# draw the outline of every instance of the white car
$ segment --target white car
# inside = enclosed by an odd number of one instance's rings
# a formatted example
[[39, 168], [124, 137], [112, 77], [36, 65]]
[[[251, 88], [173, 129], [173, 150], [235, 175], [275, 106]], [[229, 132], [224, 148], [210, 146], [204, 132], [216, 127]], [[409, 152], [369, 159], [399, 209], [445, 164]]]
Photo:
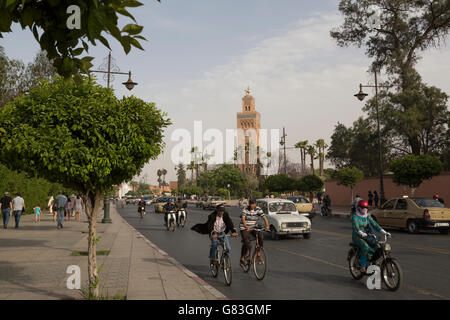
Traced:
[[268, 220], [272, 239], [275, 240], [281, 235], [302, 235], [305, 239], [309, 239], [311, 236], [311, 221], [306, 216], [299, 213], [294, 203], [290, 200], [274, 198], [276, 199], [261, 199], [257, 200], [257, 206], [261, 208], [265, 214]]

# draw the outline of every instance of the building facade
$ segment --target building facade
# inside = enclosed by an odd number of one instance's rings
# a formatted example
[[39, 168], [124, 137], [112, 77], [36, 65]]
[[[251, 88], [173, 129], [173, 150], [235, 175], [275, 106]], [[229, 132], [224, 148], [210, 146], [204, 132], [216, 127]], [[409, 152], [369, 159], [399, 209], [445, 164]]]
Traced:
[[260, 175], [260, 140], [261, 118], [261, 114], [256, 111], [255, 98], [250, 93], [250, 88], [246, 89], [246, 94], [242, 99], [242, 112], [237, 112], [237, 148], [235, 152], [235, 160], [237, 163], [238, 167], [244, 175], [251, 175], [259, 177]]

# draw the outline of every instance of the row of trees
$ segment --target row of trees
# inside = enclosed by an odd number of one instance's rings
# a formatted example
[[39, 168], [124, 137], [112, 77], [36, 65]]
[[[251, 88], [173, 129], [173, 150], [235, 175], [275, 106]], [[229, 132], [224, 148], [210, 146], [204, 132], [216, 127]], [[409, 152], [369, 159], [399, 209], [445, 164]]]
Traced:
[[310, 160], [310, 169], [312, 174], [315, 174], [314, 160], [319, 159], [319, 175], [322, 177], [324, 174], [324, 167], [325, 151], [328, 146], [323, 139], [319, 139], [312, 145], [308, 144], [308, 140], [300, 141], [295, 145], [295, 148], [300, 150], [300, 155], [301, 173], [304, 174], [307, 172], [306, 165], [306, 159], [308, 154]]

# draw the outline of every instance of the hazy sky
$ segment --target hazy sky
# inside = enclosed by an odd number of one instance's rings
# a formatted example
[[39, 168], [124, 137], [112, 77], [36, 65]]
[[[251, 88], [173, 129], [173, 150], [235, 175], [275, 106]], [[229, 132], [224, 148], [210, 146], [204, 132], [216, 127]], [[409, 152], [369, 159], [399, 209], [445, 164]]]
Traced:
[[[351, 48], [339, 48], [329, 36], [329, 30], [343, 21], [337, 9], [339, 0], [226, 0], [162, 0], [162, 4], [152, 0], [144, 0], [144, 6], [132, 11], [140, 25], [144, 26], [144, 35], [149, 41], [142, 43], [146, 51], [134, 50], [127, 56], [117, 44], [112, 41], [113, 55], [121, 71], [133, 71], [133, 80], [140, 83], [131, 93], [147, 101], [155, 102], [160, 108], [167, 112], [173, 123], [166, 133], [167, 151], [156, 161], [150, 162], [143, 170], [147, 175], [149, 183], [156, 184], [156, 169], [165, 168], [169, 171], [168, 180], [176, 180], [174, 165], [170, 159], [170, 151], [174, 144], [170, 139], [172, 131], [177, 128], [185, 128], [192, 132], [194, 121], [201, 120], [204, 128], [232, 129], [236, 127], [236, 112], [241, 111], [241, 99], [247, 86], [251, 87], [252, 93], [256, 99], [256, 108], [262, 115], [262, 127], [268, 129], [286, 128], [288, 147], [301, 140], [314, 141], [322, 137], [329, 143], [335, 124], [339, 122], [349, 125], [362, 114], [362, 104], [352, 96], [357, 92], [359, 83], [372, 81], [367, 71], [370, 61], [365, 57], [363, 49]], [[450, 55], [449, 48], [427, 52], [419, 65], [424, 81], [450, 93], [450, 84], [448, 80]], [[30, 62], [39, 49], [31, 33], [15, 25], [12, 32], [0, 41], [8, 56]], [[95, 57], [94, 66], [99, 66], [107, 55], [107, 48], [98, 45], [88, 52]], [[131, 94], [120, 84], [127, 80], [125, 76], [119, 76], [112, 82], [118, 97]], [[299, 159], [299, 151], [291, 150], [288, 156], [293, 160]], [[130, 22], [126, 19], [121, 19], [121, 26]], [[107, 85], [100, 76], [99, 83]]]

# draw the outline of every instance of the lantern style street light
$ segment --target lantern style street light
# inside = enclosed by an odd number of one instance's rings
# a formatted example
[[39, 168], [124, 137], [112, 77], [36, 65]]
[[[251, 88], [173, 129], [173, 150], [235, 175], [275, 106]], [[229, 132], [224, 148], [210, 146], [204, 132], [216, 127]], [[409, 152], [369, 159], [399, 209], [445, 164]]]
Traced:
[[107, 58], [107, 62], [101, 65], [100, 68], [106, 70], [91, 70], [90, 72], [100, 73], [104, 73], [107, 81], [107, 88], [110, 88], [111, 78], [112, 80], [112, 75], [127, 75], [129, 76], [128, 81], [122, 83], [127, 89], [131, 91], [138, 83], [132, 81], [131, 76], [131, 71], [127, 72], [129, 73], [120, 72], [120, 70], [111, 56], [111, 52], [110, 51]]
[[378, 88], [391, 88], [388, 86], [378, 84], [377, 71], [374, 66], [373, 71], [375, 79], [375, 86], [369, 85], [364, 85], [360, 84], [360, 91], [354, 95], [359, 101], [362, 101], [369, 95], [363, 92], [363, 88], [375, 88], [375, 100], [376, 112], [377, 122], [378, 144], [378, 155], [379, 169], [380, 191], [380, 205], [384, 204], [386, 200], [384, 190], [383, 174], [382, 157], [381, 137], [380, 126], [379, 111], [378, 96]]

